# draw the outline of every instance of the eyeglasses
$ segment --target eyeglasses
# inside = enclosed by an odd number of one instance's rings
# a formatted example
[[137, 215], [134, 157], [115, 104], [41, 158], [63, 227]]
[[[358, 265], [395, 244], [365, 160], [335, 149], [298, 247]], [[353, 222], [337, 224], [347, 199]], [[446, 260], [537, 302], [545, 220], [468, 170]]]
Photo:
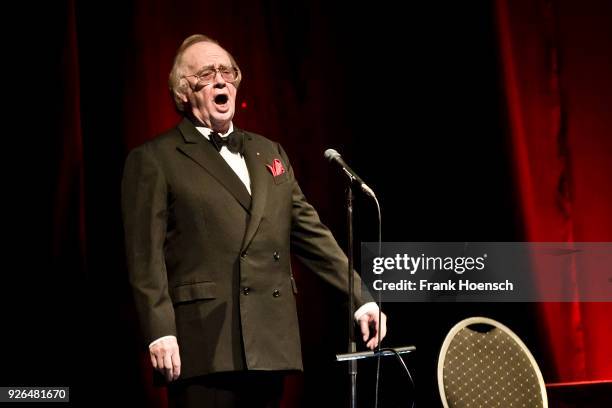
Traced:
[[220, 74], [224, 81], [233, 83], [238, 79], [239, 70], [235, 67], [220, 66], [217, 68], [210, 66], [202, 69], [199, 73], [190, 75], [183, 76], [183, 78], [194, 77], [198, 80], [198, 85], [203, 86], [207, 85], [213, 82], [218, 72]]

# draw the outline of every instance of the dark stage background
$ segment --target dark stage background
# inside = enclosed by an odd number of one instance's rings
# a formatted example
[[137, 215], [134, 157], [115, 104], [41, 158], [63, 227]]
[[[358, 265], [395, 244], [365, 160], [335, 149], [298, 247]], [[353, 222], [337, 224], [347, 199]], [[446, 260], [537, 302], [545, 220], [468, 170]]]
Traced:
[[[68, 0], [37, 5], [30, 3], [5, 7], [5, 137], [3, 141], [6, 213], [2, 302], [4, 367], [0, 385], [70, 385], [73, 403], [84, 406], [124, 402], [129, 406], [164, 406], [164, 392], [153, 388], [146, 349], [140, 340], [125, 269], [119, 199], [123, 160], [129, 150], [178, 122], [165, 86], [175, 49], [191, 33], [209, 34], [234, 54], [245, 76], [238, 95], [236, 125], [279, 141], [288, 152], [302, 189], [341, 243], [345, 245], [344, 180], [322, 159], [323, 150], [336, 147], [377, 193], [383, 209], [383, 241], [612, 241], [612, 120], [609, 113], [612, 102], [612, 6], [605, 0], [410, 2], [403, 6], [385, 0], [362, 5], [321, 1], [156, 1], [91, 2]], [[389, 325], [388, 346], [415, 344], [418, 351], [405, 359], [416, 377], [418, 407], [440, 406], [435, 376], [438, 350], [448, 330], [463, 317], [482, 314], [502, 321], [524, 340], [540, 364], [546, 381], [612, 380], [610, 304], [385, 304]], [[344, 300], [297, 265], [305, 373], [288, 379], [284, 407], [346, 406], [346, 367], [333, 362], [335, 353], [345, 351]], [[381, 407], [402, 407], [414, 396], [395, 361], [383, 362]], [[376, 213], [370, 202], [357, 200], [356, 242], [376, 240]], [[360, 379], [363, 406], [372, 406], [374, 366], [364, 363]]]

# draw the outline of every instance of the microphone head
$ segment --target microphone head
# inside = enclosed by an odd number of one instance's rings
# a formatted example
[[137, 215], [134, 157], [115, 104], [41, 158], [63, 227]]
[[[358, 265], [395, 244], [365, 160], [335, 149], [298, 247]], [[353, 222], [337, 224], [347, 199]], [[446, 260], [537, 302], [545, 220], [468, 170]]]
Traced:
[[340, 157], [340, 154], [334, 149], [327, 149], [324, 153], [324, 157], [330, 162], [334, 160], [335, 158]]

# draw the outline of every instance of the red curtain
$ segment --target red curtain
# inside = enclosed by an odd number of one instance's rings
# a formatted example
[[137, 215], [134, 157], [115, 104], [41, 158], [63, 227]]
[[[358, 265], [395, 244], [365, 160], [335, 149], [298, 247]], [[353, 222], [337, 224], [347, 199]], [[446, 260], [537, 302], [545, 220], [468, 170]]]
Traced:
[[85, 240], [83, 171], [83, 149], [80, 113], [79, 67], [78, 57], [75, 10], [73, 2], [69, 0], [65, 10], [66, 14], [67, 28], [63, 39], [64, 47], [61, 59], [62, 69], [62, 80], [64, 87], [62, 117], [60, 121], [62, 128], [64, 146], [60, 154], [57, 173], [53, 220], [53, 254], [56, 259], [66, 256], [75, 257], [82, 268], [84, 266]]
[[[574, 1], [568, 0], [498, 0], [496, 5], [501, 61], [514, 160], [515, 177], [526, 240], [546, 242], [612, 242], [612, 117], [609, 110], [612, 104], [612, 3], [605, 0]], [[554, 371], [548, 374], [547, 381], [612, 380], [612, 326], [609, 322], [612, 303], [569, 303], [542, 303], [539, 307], [542, 327], [549, 345]]]

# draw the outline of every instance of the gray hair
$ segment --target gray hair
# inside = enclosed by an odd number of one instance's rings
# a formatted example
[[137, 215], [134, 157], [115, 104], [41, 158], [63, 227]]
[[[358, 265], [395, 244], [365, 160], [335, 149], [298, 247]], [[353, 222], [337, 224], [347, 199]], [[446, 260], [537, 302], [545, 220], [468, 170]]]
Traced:
[[[178, 94], [186, 92], [187, 84], [185, 81], [181, 81], [184, 74], [182, 71], [182, 58], [185, 51], [191, 46], [197, 43], [204, 42], [208, 42], [219, 45], [217, 41], [205, 35], [199, 34], [195, 34], [186, 38], [178, 49], [174, 59], [173, 65], [169, 75], [168, 85], [171, 96], [175, 104], [176, 109], [179, 113], [183, 113], [185, 109], [185, 105]], [[242, 79], [242, 74], [233, 56], [225, 49], [224, 50], [228, 55], [233, 66], [238, 69], [238, 76], [235, 83], [236, 88], [238, 88]]]

